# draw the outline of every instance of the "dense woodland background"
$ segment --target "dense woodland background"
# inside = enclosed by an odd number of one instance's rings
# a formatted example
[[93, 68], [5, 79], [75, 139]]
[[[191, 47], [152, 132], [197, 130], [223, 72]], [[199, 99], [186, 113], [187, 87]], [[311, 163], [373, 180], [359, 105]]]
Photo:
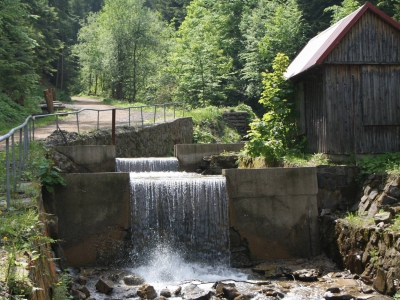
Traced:
[[[56, 86], [61, 98], [69, 94], [82, 93], [135, 102], [154, 103], [174, 101], [184, 101], [193, 107], [209, 105], [227, 106], [245, 103], [256, 109], [263, 89], [262, 72], [271, 68], [273, 60], [280, 51], [292, 59], [308, 40], [364, 3], [356, 0], [148, 0], [0, 0], [0, 109], [3, 123], [13, 121], [35, 111], [45, 86]], [[376, 1], [370, 1], [393, 18], [400, 20], [400, 0]]]

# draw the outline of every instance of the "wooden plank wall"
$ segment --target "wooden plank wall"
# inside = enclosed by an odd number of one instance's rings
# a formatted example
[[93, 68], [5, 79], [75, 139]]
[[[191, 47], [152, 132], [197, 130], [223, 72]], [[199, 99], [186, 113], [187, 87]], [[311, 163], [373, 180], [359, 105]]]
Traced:
[[[363, 124], [363, 111], [365, 104], [362, 89], [362, 70], [365, 66], [357, 65], [325, 65], [322, 72], [319, 71], [304, 78], [305, 115], [306, 119], [306, 126], [309, 151], [313, 153], [342, 154], [351, 154], [382, 153], [390, 151], [400, 151], [400, 126], [380, 126], [378, 125], [370, 126]], [[374, 108], [379, 111], [379, 106]]]
[[304, 83], [305, 116], [305, 122], [307, 137], [308, 146], [308, 150], [312, 153], [324, 152], [325, 150], [326, 122], [324, 110], [324, 102], [322, 97], [323, 93], [323, 89], [322, 72], [314, 72], [313, 74], [307, 77]]
[[380, 65], [364, 65], [361, 70], [362, 100], [363, 98], [362, 105], [363, 111], [362, 113], [363, 119], [362, 121], [364, 125], [400, 125], [400, 66]]
[[377, 15], [367, 10], [362, 17], [358, 20], [335, 48], [331, 52], [324, 61], [326, 63], [334, 63], [385, 64], [389, 63], [400, 64], [400, 32]]

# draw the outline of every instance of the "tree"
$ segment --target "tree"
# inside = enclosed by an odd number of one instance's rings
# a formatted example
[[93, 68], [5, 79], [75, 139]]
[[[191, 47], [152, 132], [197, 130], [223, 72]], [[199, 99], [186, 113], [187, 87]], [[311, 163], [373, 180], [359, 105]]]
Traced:
[[302, 15], [295, 1], [290, 0], [282, 4], [276, 1], [258, 0], [246, 7], [243, 15], [242, 22], [240, 26], [242, 32], [244, 48], [240, 55], [243, 65], [241, 75], [246, 87], [246, 94], [252, 106], [255, 106], [253, 102], [257, 101], [260, 97], [263, 87], [261, 74], [265, 70], [271, 67], [274, 58], [278, 52], [283, 52], [291, 58], [293, 58], [300, 48], [304, 45], [306, 28]]
[[339, 5], [343, 0], [297, 0], [298, 5], [302, 12], [305, 20], [309, 26], [307, 33], [307, 38], [312, 38], [330, 26], [332, 15], [332, 11], [324, 11], [327, 7], [335, 5]]
[[38, 79], [35, 67], [35, 48], [37, 44], [32, 37], [32, 31], [30, 27], [29, 20], [30, 16], [26, 6], [20, 0], [2, 0], [0, 4], [0, 91], [14, 100], [22, 103], [25, 97], [29, 95]]
[[[340, 5], [334, 5], [329, 7], [324, 10], [333, 12], [331, 24], [333, 24], [345, 17], [357, 9], [364, 4], [364, 1], [358, 0], [343, 0]], [[387, 14], [395, 19], [395, 20], [400, 21], [400, 4], [399, 0], [383, 0], [385, 1], [377, 0], [370, 0], [371, 3], [376, 6]]]
[[183, 21], [186, 15], [186, 7], [190, 4], [190, 0], [147, 0], [144, 5], [155, 11], [159, 12], [164, 20], [168, 22], [168, 23], [172, 22], [173, 26], [177, 29]]
[[279, 52], [273, 62], [273, 72], [269, 73], [263, 73], [263, 81], [264, 89], [259, 102], [264, 105], [267, 111], [262, 118], [262, 120], [257, 120], [250, 124], [251, 129], [249, 133], [250, 140], [245, 144], [245, 152], [252, 157], [264, 157], [269, 164], [274, 164], [295, 146], [295, 140], [296, 126], [294, 120], [294, 112], [292, 99], [293, 93], [292, 85], [283, 75], [289, 64], [289, 57]]
[[226, 0], [215, 2], [204, 0], [194, 0], [187, 8], [187, 16], [177, 32], [176, 43], [172, 53], [170, 61], [171, 65], [170, 72], [176, 75], [178, 97], [185, 100], [195, 107], [201, 105], [205, 106], [206, 104], [219, 105], [227, 104], [228, 97], [236, 88], [234, 84], [235, 80], [235, 53], [239, 52], [240, 43], [238, 41], [238, 21], [234, 20], [240, 12], [240, 1], [230, 1]]
[[106, 0], [105, 5], [97, 18], [89, 20], [79, 32], [80, 43], [76, 48], [82, 67], [82, 72], [90, 72], [84, 76], [90, 77], [93, 71], [97, 74], [102, 73], [103, 88], [111, 92], [111, 96], [117, 99], [127, 99], [131, 102], [136, 101], [137, 97], [145, 90], [148, 78], [154, 73], [157, 67], [156, 62], [157, 51], [161, 44], [161, 38], [165, 31], [164, 26], [159, 20], [156, 14], [144, 6], [144, 0]]

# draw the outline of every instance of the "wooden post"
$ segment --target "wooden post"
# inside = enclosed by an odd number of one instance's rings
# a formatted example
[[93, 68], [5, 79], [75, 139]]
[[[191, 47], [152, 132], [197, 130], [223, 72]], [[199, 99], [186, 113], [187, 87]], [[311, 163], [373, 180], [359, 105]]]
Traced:
[[53, 113], [54, 109], [53, 108], [53, 97], [52, 93], [50, 89], [46, 90], [44, 90], [44, 96], [46, 101], [48, 113]]
[[52, 95], [53, 103], [57, 101], [56, 89], [55, 88], [51, 88]]
[[113, 109], [112, 112], [112, 145], [115, 145], [116, 129], [115, 123], [116, 121], [116, 109]]

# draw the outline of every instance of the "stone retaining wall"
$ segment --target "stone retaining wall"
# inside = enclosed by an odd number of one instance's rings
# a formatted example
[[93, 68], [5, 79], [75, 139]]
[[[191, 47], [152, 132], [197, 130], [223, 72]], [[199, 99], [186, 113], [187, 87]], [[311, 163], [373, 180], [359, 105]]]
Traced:
[[[125, 158], [134, 157], [155, 157], [174, 156], [174, 144], [189, 144], [193, 142], [193, 123], [191, 118], [181, 118], [173, 121], [144, 127], [145, 128], [123, 127], [117, 127], [116, 132], [116, 157], [121, 157]], [[82, 135], [75, 133], [63, 133], [68, 141], [67, 145], [62, 135], [58, 133], [54, 133], [46, 139], [46, 144], [51, 147], [57, 145], [64, 146], [87, 145], [111, 145], [112, 141], [111, 130], [101, 130]]]
[[[320, 210], [324, 209], [328, 209], [332, 211], [338, 210], [351, 210], [357, 201], [360, 189], [360, 187], [356, 180], [356, 178], [360, 171], [358, 166], [318, 166], [317, 169], [318, 193], [318, 207]], [[357, 206], [353, 210], [357, 210]]]
[[353, 273], [359, 274], [362, 280], [368, 283], [372, 283], [374, 287], [379, 293], [393, 295], [400, 291], [400, 231], [395, 232], [390, 230], [384, 231], [379, 227], [373, 225], [363, 226], [352, 224], [346, 220], [336, 220], [332, 215], [327, 215], [322, 218], [322, 242], [324, 252], [336, 263], [341, 267], [349, 270]]

